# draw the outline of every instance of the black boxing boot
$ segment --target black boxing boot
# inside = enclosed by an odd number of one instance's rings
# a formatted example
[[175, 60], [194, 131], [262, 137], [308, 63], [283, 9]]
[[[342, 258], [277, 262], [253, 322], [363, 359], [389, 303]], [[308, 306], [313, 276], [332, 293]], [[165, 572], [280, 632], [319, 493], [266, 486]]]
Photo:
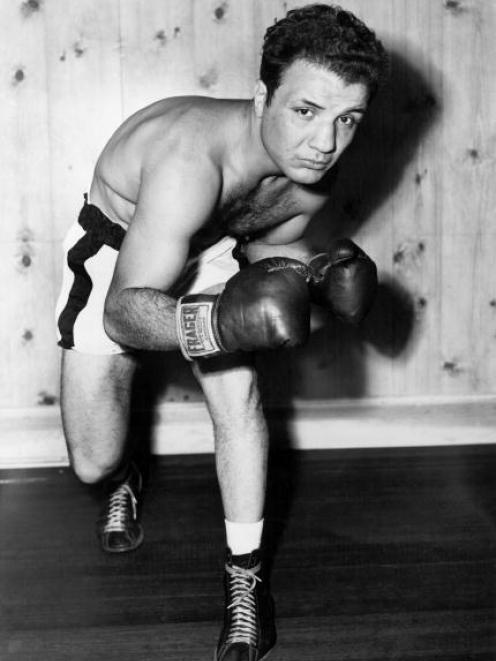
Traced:
[[97, 534], [103, 551], [110, 553], [118, 553], [132, 551], [139, 547], [143, 540], [144, 535], [142, 527], [138, 519], [138, 498], [142, 489], [142, 476], [136, 465], [131, 463], [126, 477], [119, 483], [111, 482], [109, 484], [105, 507], [97, 523]]
[[267, 582], [263, 576], [260, 552], [256, 550], [248, 554], [234, 556], [228, 548], [224, 579], [225, 597], [224, 624], [214, 657], [214, 661], [263, 661], [276, 643], [276, 633], [274, 619], [274, 605]]

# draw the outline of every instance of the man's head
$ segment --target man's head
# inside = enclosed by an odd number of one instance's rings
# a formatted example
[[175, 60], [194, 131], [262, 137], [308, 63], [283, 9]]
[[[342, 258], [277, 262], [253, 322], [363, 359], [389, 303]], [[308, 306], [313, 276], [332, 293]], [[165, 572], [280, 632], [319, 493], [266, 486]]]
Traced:
[[351, 14], [336, 7], [318, 4], [290, 11], [286, 17], [267, 30], [261, 68], [261, 78], [256, 88], [254, 100], [255, 111], [261, 122], [261, 139], [266, 152], [280, 172], [296, 183], [307, 184], [317, 183], [336, 162], [350, 143], [385, 70], [386, 62], [385, 51], [372, 32]]
[[387, 64], [387, 56], [381, 43], [362, 21], [340, 7], [321, 4], [313, 4], [289, 11], [286, 16], [267, 29], [264, 39], [260, 71], [260, 78], [267, 88], [266, 104], [270, 103], [273, 95], [280, 83], [285, 70], [296, 60], [303, 59], [310, 63], [324, 67], [336, 74], [347, 83], [362, 83], [368, 90], [369, 98], [373, 95], [384, 76]]

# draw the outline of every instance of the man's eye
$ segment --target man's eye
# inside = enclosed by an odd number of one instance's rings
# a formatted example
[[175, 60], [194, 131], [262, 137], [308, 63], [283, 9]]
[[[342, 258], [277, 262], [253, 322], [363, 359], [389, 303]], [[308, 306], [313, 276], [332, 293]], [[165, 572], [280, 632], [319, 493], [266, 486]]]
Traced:
[[296, 113], [301, 117], [305, 119], [309, 119], [313, 117], [314, 113], [312, 109], [308, 108], [296, 108]]
[[353, 116], [349, 115], [344, 115], [346, 116], [341, 116], [339, 119], [342, 124], [350, 128], [354, 127], [357, 123], [357, 122]]

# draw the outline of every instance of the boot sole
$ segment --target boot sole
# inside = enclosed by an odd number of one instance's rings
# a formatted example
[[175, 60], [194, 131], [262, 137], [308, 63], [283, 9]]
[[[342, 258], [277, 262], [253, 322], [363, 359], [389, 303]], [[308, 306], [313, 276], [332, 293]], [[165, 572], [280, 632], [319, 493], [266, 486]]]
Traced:
[[[273, 647], [269, 649], [265, 655], [258, 660], [259, 661], [264, 661], [268, 658], [272, 651], [273, 651], [274, 647]], [[217, 653], [217, 649], [215, 647], [214, 652], [213, 661], [218, 661]]]
[[101, 543], [101, 549], [106, 553], [122, 553], [131, 552], [137, 549], [143, 543], [144, 537], [144, 531], [141, 529], [140, 533], [135, 543], [131, 546], [118, 548], [114, 548], [106, 546]]

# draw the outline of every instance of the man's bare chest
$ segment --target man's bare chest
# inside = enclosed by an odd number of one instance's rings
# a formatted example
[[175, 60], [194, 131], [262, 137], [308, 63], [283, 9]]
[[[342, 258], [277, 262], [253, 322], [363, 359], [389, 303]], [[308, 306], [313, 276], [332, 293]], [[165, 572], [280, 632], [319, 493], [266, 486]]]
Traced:
[[208, 221], [194, 237], [192, 244], [195, 251], [200, 251], [211, 245], [226, 235], [234, 236], [242, 242], [249, 241], [261, 236], [272, 229], [298, 216], [304, 215], [309, 218], [321, 208], [327, 196], [298, 185], [282, 177], [271, 177], [252, 187], [244, 185], [232, 186]]
[[224, 233], [240, 237], [250, 236], [270, 229], [308, 210], [309, 204], [308, 195], [303, 192], [301, 187], [282, 177], [275, 177], [264, 181], [253, 188], [247, 188], [242, 186], [234, 187], [218, 210], [216, 220], [220, 225]]

